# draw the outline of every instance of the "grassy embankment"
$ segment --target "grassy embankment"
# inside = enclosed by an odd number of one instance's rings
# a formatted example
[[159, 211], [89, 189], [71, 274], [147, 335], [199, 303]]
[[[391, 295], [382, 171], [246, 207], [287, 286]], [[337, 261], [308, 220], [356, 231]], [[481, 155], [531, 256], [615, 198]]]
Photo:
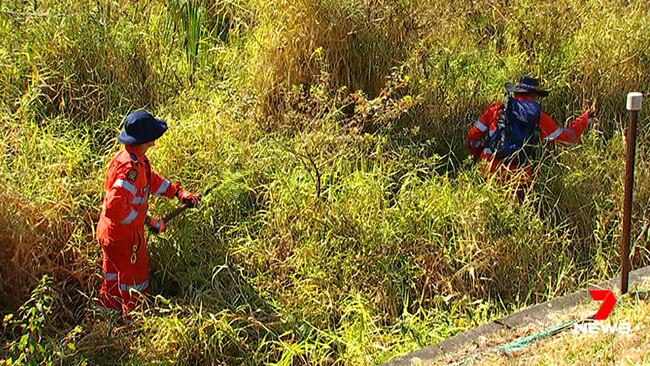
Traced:
[[[304, 1], [235, 0], [226, 2], [98, 2], [69, 0], [0, 3], [0, 157], [0, 303], [4, 313], [15, 312], [46, 273], [48, 279], [5, 327], [2, 357], [35, 361], [64, 358], [67, 363], [292, 364], [374, 364], [453, 335], [514, 308], [566, 293], [584, 284], [611, 276], [616, 270], [622, 196], [624, 95], [631, 90], [644, 90], [650, 80], [649, 5], [642, 2], [557, 0], [545, 3], [519, 0], [504, 6], [497, 2], [405, 1], [383, 3], [354, 0]], [[100, 284], [99, 250], [92, 237], [99, 210], [104, 167], [117, 146], [115, 140], [124, 114], [142, 106], [169, 120], [171, 129], [150, 154], [156, 170], [194, 191], [219, 183], [202, 208], [173, 223], [170, 233], [151, 239], [153, 280], [159, 296], [129, 332], [114, 332], [115, 322], [95, 314], [90, 306]], [[461, 140], [466, 129], [488, 104], [501, 98], [503, 83], [524, 74], [542, 75], [552, 93], [543, 104], [560, 122], [577, 115], [596, 100], [601, 110], [600, 120], [577, 147], [549, 149], [539, 181], [524, 204], [513, 204], [509, 189], [484, 181], [466, 157]], [[633, 265], [648, 264], [647, 235], [650, 192], [647, 120], [641, 122], [635, 215]], [[154, 202], [153, 213], [162, 214], [176, 203]]]
[[626, 296], [621, 298], [614, 311], [605, 324], [613, 326], [621, 322], [630, 323], [632, 330], [629, 334], [593, 334], [587, 335], [574, 332], [570, 329], [550, 339], [534, 343], [523, 350], [505, 355], [491, 355], [480, 361], [481, 365], [491, 366], [496, 365], [580, 365], [603, 364], [628, 365], [646, 365], [650, 363], [650, 351], [647, 346], [650, 341], [649, 337], [650, 323], [650, 305], [648, 301], [647, 284], [644, 293]]

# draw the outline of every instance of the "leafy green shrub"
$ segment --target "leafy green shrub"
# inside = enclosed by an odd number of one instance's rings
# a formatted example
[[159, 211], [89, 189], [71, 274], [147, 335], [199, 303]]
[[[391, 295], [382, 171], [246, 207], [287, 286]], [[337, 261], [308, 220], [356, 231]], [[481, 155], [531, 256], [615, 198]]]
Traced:
[[76, 351], [75, 339], [82, 331], [82, 327], [78, 326], [73, 329], [62, 339], [61, 343], [49, 341], [46, 337], [46, 331], [48, 320], [52, 314], [54, 301], [51, 285], [51, 278], [45, 274], [38, 285], [32, 292], [30, 299], [19, 308], [16, 313], [5, 316], [3, 323], [5, 334], [13, 334], [7, 345], [9, 354], [8, 359], [1, 361], [9, 365], [54, 365], [66, 357], [66, 353]]

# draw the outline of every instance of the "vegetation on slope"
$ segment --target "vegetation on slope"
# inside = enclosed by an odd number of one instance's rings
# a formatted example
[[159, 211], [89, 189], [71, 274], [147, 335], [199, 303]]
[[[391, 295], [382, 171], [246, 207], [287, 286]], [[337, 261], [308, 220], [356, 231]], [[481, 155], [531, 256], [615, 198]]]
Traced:
[[[580, 0], [476, 2], [327, 0], [268, 1], [264, 0], [107, 2], [103, 1], [0, 2], [0, 157], [0, 307], [14, 318], [5, 322], [3, 359], [33, 363], [62, 359], [71, 364], [159, 363], [192, 364], [374, 364], [448, 337], [506, 311], [564, 293], [615, 273], [622, 201], [624, 93], [649, 85], [649, 6], [643, 2]], [[203, 206], [174, 222], [169, 233], [150, 239], [156, 297], [131, 329], [116, 329], [116, 321], [91, 309], [100, 283], [99, 251], [92, 232], [99, 213], [104, 166], [118, 146], [115, 140], [124, 114], [143, 106], [169, 121], [171, 129], [150, 153], [156, 170], [196, 191], [218, 184]], [[541, 75], [552, 92], [543, 105], [561, 122], [598, 102], [601, 118], [577, 147], [548, 149], [538, 182], [524, 204], [514, 204], [511, 189], [484, 180], [463, 151], [463, 133], [488, 104], [502, 97], [504, 83], [524, 74]], [[647, 235], [650, 192], [647, 121], [642, 120], [636, 193], [633, 265], [648, 264]], [[158, 215], [172, 208], [176, 202], [159, 201], [152, 208]]]

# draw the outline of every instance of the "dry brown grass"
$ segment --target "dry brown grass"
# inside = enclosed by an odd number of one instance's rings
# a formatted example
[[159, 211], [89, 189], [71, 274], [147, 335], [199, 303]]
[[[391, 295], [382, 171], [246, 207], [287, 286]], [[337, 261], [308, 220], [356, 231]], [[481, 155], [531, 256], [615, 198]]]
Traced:
[[61, 289], [58, 300], [67, 305], [61, 308], [65, 311], [64, 317], [69, 316], [76, 311], [73, 304], [79, 305], [79, 301], [83, 301], [83, 297], [71, 290], [76, 289], [88, 291], [97, 284], [93, 267], [88, 266], [88, 254], [93, 252], [83, 248], [73, 247], [68, 245], [73, 232], [72, 224], [63, 220], [51, 219], [43, 209], [29, 202], [24, 198], [12, 197], [5, 193], [0, 195], [0, 211], [6, 214], [0, 217], [0, 241], [2, 245], [0, 252], [0, 309], [13, 309], [20, 305], [45, 273], [53, 277], [55, 288]]
[[259, 55], [250, 61], [256, 90], [263, 96], [265, 113], [275, 115], [282, 101], [281, 95], [290, 85], [305, 84], [309, 85], [321, 81], [322, 72], [328, 72], [328, 82], [335, 87], [347, 86], [351, 91], [361, 90], [375, 97], [385, 83], [385, 76], [389, 74], [392, 67], [399, 66], [420, 34], [416, 16], [419, 7], [410, 1], [388, 2], [378, 5], [376, 1], [342, 0], [313, 1], [309, 0], [261, 2], [263, 10], [259, 11], [263, 26], [256, 31], [255, 38], [261, 42]]

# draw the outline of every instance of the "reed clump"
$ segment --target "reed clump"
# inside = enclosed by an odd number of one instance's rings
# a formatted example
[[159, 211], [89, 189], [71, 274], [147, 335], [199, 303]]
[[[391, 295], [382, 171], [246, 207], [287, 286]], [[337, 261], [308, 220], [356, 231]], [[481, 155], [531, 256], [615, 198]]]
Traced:
[[[0, 349], [0, 357], [7, 360], [59, 359], [66, 364], [167, 363], [187, 364], [370, 365], [441, 340], [506, 313], [609, 278], [617, 272], [622, 202], [624, 94], [648, 86], [649, 5], [642, 2], [555, 0], [543, 4], [530, 0], [499, 2], [310, 0], [284, 1], [248, 0], [210, 2], [190, 0], [102, 3], [70, 0], [0, 3], [0, 239], [0, 310], [11, 317], [2, 324], [7, 346]], [[168, 234], [150, 238], [155, 299], [137, 313], [131, 330], [120, 328], [119, 320], [92, 308], [100, 282], [100, 251], [94, 239], [105, 165], [119, 146], [115, 140], [125, 113], [144, 106], [169, 122], [170, 129], [151, 152], [154, 169], [196, 193], [216, 184], [200, 210], [191, 210], [171, 224]], [[545, 147], [535, 186], [522, 203], [512, 199], [514, 188], [484, 178], [463, 149], [463, 134], [485, 107], [503, 97], [503, 84], [525, 74], [540, 76], [552, 93], [542, 104], [561, 123], [596, 105], [600, 116], [577, 147]], [[633, 230], [633, 266], [647, 265], [649, 179], [647, 119], [641, 115]], [[162, 215], [178, 203], [153, 199], [152, 214]], [[44, 339], [37, 353], [15, 346], [24, 341]], [[49, 309], [37, 318], [39, 304]]]

